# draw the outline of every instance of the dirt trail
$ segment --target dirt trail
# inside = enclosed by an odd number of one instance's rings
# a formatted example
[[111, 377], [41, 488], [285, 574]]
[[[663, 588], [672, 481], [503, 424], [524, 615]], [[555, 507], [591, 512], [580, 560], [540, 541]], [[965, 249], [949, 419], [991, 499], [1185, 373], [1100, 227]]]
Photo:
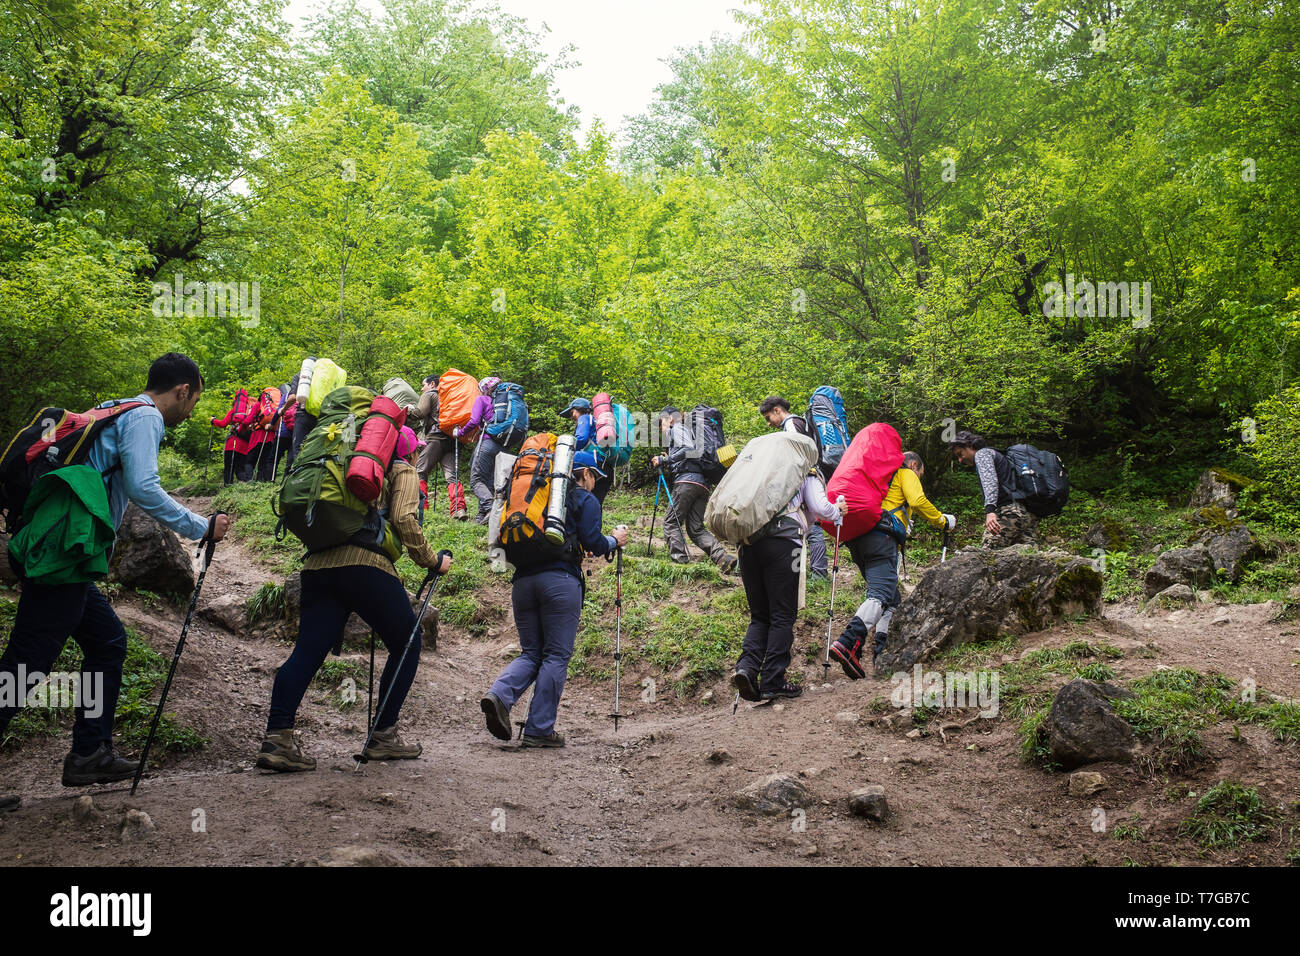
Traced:
[[[130, 799], [126, 787], [63, 790], [57, 776], [67, 739], [30, 742], [0, 764], [0, 793], [22, 793], [22, 809], [0, 817], [0, 860], [10, 864], [292, 864], [339, 861], [427, 864], [762, 864], [766, 863], [1035, 865], [1064, 864], [1281, 862], [1286, 849], [1259, 843], [1205, 857], [1175, 835], [1195, 800], [1166, 797], [1167, 780], [1152, 781], [1130, 766], [1100, 765], [1112, 787], [1088, 799], [1068, 796], [1068, 775], [1046, 773], [1020, 763], [1015, 721], [983, 720], [915, 740], [906, 736], [911, 723], [872, 713], [870, 703], [891, 693], [889, 680], [846, 681], [835, 669], [823, 685], [820, 666], [807, 669], [813, 688], [791, 703], [731, 711], [731, 692], [719, 680], [709, 701], [639, 700], [638, 672], [625, 675], [627, 719], [616, 734], [611, 723], [612, 685], [570, 681], [557, 723], [569, 740], [563, 751], [521, 751], [488, 735], [476, 702], [502, 666], [502, 647], [514, 634], [502, 620], [482, 639], [444, 624], [436, 652], [426, 651], [403, 714], [402, 733], [425, 746], [421, 760], [355, 767], [351, 756], [364, 738], [365, 702], [341, 714], [314, 685], [303, 702], [298, 726], [319, 770], [285, 777], [259, 772], [251, 766], [265, 721], [274, 671], [290, 653], [285, 642], [228, 631], [199, 617], [192, 628], [167, 709], [211, 738], [203, 752], [167, 761]], [[1151, 615], [1122, 604], [1108, 607], [1105, 618], [1030, 635], [1021, 647], [1058, 646], [1076, 638], [1103, 639], [1127, 652], [1114, 666], [1124, 680], [1163, 666], [1219, 670], [1235, 679], [1254, 677], [1262, 690], [1300, 697], [1298, 627], [1269, 620], [1273, 608], [1245, 606], [1224, 611], [1214, 607]], [[1181, 780], [1197, 791], [1228, 775], [1256, 786], [1273, 804], [1300, 800], [1300, 755], [1259, 726], [1246, 726], [1236, 741], [1221, 727], [1205, 734], [1214, 760]], [[814, 798], [799, 816], [761, 816], [729, 805], [735, 790], [774, 770], [801, 773]], [[238, 543], [228, 543], [209, 574], [200, 606], [229, 592], [245, 596], [271, 577]], [[185, 609], [149, 607], [126, 595], [116, 604], [121, 617], [170, 658]], [[848, 815], [845, 797], [870, 782], [884, 785], [893, 815], [882, 827]], [[147, 811], [158, 830], [138, 845], [119, 841], [115, 823], [131, 805]], [[1139, 818], [1147, 834], [1142, 842], [1117, 840], [1090, 827], [1099, 806], [1115, 821]], [[75, 822], [71, 804], [88, 791], [105, 814], [98, 822]], [[494, 575], [480, 597], [486, 606], [509, 607], [506, 577]], [[796, 641], [795, 662], [815, 629], [802, 626]], [[195, 832], [200, 809], [207, 832]], [[859, 586], [846, 569], [845, 586]]]

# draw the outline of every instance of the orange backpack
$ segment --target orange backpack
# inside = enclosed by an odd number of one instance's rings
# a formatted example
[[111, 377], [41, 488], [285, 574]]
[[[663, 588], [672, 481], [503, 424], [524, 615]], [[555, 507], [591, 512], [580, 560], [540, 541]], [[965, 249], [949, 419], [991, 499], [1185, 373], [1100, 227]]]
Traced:
[[581, 551], [576, 546], [576, 535], [567, 536], [564, 545], [553, 544], [545, 535], [546, 514], [552, 490], [552, 472], [557, 436], [551, 433], [540, 433], [525, 439], [512, 469], [505, 491], [505, 501], [501, 515], [498, 542], [505, 552], [506, 559], [516, 567], [560, 559], [581, 558]]
[[477, 380], [473, 376], [452, 367], [439, 377], [438, 392], [438, 430], [450, 435], [454, 427], [463, 425], [470, 420], [473, 406], [480, 393]]
[[271, 387], [264, 390], [260, 397], [261, 407], [257, 427], [263, 429], [269, 429], [281, 404], [282, 396], [281, 390], [276, 387]]

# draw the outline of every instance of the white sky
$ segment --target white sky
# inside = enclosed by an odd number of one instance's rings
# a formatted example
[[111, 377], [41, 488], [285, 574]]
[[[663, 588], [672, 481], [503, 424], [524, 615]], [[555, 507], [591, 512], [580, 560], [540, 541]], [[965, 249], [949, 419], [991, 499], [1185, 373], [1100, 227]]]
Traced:
[[[678, 47], [694, 45], [716, 34], [738, 36], [740, 30], [728, 11], [745, 7], [748, 0], [495, 0], [501, 10], [524, 19], [536, 33], [546, 24], [551, 32], [543, 34], [542, 48], [552, 56], [567, 44], [575, 46], [569, 60], [580, 64], [557, 75], [558, 92], [566, 103], [579, 106], [582, 130], [589, 130], [594, 118], [599, 118], [608, 130], [617, 133], [625, 117], [642, 112], [652, 100], [655, 87], [671, 78], [671, 72], [663, 62]], [[288, 19], [297, 25], [319, 0], [289, 0]]]

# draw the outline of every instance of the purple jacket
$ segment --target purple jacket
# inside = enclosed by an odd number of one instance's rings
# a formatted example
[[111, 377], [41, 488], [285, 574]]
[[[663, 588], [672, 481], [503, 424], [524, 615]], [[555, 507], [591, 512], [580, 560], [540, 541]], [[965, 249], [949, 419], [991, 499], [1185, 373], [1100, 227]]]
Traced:
[[490, 396], [480, 394], [471, 409], [471, 415], [467, 423], [461, 427], [461, 435], [469, 433], [490, 422], [494, 411], [494, 402]]

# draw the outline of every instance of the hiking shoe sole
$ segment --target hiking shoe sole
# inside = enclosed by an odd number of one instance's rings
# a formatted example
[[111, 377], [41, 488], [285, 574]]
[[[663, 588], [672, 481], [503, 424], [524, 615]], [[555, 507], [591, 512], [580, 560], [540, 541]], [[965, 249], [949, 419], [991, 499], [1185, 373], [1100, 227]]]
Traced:
[[379, 746], [373, 745], [362, 752], [366, 759], [381, 761], [385, 760], [418, 759], [422, 753], [422, 745], [417, 744], [412, 746], [406, 746], [400, 749], [391, 749], [385, 746]]
[[522, 735], [521, 746], [525, 748], [563, 748], [565, 745], [564, 737], [554, 733], [550, 736], [546, 737], [537, 737], [529, 735]]
[[842, 649], [839, 643], [834, 643], [830, 649], [830, 653], [840, 664], [845, 674], [852, 680], [862, 679], [866, 676], [865, 671], [858, 662], [854, 661], [850, 655]]
[[751, 702], [757, 702], [762, 699], [757, 690], [750, 675], [742, 671], [738, 671], [733, 674], [731, 684], [738, 692], [741, 699]]
[[314, 758], [305, 758], [300, 762], [281, 755], [271, 754], [259, 754], [255, 764], [257, 768], [280, 772], [298, 772], [313, 771], [317, 768]]
[[71, 787], [90, 786], [117, 782], [133, 778], [137, 766], [133, 766], [128, 769], [112, 772], [97, 772], [82, 774], [72, 774], [64, 773], [61, 780], [62, 786]]
[[511, 740], [512, 736], [509, 720], [509, 714], [502, 701], [494, 695], [488, 694], [481, 699], [480, 705], [486, 719], [487, 728], [495, 738], [506, 741]]
[[795, 689], [789, 690], [783, 689], [763, 692], [762, 696], [762, 700], [769, 701], [780, 699], [794, 699], [802, 696], [802, 688], [797, 685], [793, 685]]
[[5, 796], [0, 798], [0, 812], [13, 812], [18, 810], [21, 805], [21, 797], [17, 796]]

